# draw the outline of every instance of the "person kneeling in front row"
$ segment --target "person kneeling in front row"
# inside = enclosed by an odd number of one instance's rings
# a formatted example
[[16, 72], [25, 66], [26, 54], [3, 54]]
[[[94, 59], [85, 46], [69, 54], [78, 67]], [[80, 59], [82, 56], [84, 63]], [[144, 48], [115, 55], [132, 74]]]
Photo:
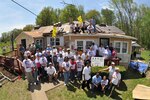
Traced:
[[97, 74], [93, 76], [92, 79], [92, 92], [94, 92], [94, 89], [98, 89], [100, 92], [101, 86], [101, 81], [102, 79], [100, 75], [98, 74], [100, 73], [95, 73]]
[[45, 67], [46, 73], [47, 71], [49, 81], [50, 81], [51, 83], [52, 79], [56, 79], [54, 80], [57, 81], [58, 74], [56, 73], [56, 69], [55, 68], [52, 64], [51, 62], [50, 62], [48, 67]]
[[108, 78], [107, 80], [106, 76], [103, 76], [103, 78], [101, 82], [101, 88], [103, 93], [105, 93], [105, 91], [108, 85]]

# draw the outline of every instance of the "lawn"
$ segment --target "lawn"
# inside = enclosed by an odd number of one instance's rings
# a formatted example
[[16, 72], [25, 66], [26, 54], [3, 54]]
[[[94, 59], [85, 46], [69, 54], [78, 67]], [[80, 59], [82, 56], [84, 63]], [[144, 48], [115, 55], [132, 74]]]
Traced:
[[14, 82], [9, 82], [5, 83], [1, 88], [0, 86], [0, 100], [31, 100], [31, 95], [29, 91], [27, 91], [27, 81], [22, 80], [18, 80]]
[[[76, 84], [71, 84], [67, 87], [63, 86], [61, 86], [49, 91], [46, 93], [49, 100], [110, 100], [114, 99], [121, 100], [121, 99], [126, 100], [132, 100], [132, 91], [135, 87], [138, 84], [142, 84], [148, 86], [150, 86], [150, 79], [146, 78], [142, 78], [140, 74], [135, 71], [128, 69], [127, 71], [123, 66], [119, 66], [121, 70], [122, 77], [123, 79], [121, 83], [120, 88], [116, 89], [116, 90], [113, 94], [113, 96], [109, 98], [108, 96], [108, 92], [106, 92], [106, 95], [102, 95], [101, 93], [97, 92], [93, 95], [92, 93], [87, 90], [83, 91], [84, 90], [80, 89], [80, 83]], [[27, 91], [27, 81], [22, 80], [18, 80], [14, 83], [8, 82], [0, 88], [0, 100], [31, 100], [31, 95], [29, 91]], [[145, 51], [143, 53], [142, 51], [142, 56], [147, 62], [149, 58], [150, 51]], [[98, 72], [96, 71], [100, 69], [99, 67], [95, 67], [91, 69], [93, 73]], [[107, 74], [106, 72], [102, 72], [101, 75]]]

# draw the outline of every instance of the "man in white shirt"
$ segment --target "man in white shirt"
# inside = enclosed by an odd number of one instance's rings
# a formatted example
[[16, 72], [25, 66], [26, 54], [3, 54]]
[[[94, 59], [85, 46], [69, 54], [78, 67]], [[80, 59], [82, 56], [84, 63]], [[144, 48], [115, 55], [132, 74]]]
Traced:
[[83, 77], [82, 88], [83, 90], [86, 86], [88, 90], [90, 89], [91, 75], [91, 68], [89, 63], [88, 62], [86, 68], [85, 66], [82, 73]]
[[100, 44], [102, 45], [98, 48], [99, 52], [99, 55], [103, 57], [104, 56], [105, 48], [104, 49], [103, 44]]
[[56, 81], [57, 80], [58, 74], [57, 75], [56, 70], [54, 66], [53, 67], [51, 62], [50, 62], [48, 67], [45, 67], [45, 69], [48, 75], [49, 79], [49, 81], [52, 81], [53, 77]]
[[46, 78], [47, 75], [45, 70], [44, 69], [47, 65], [47, 59], [43, 53], [42, 56], [39, 61], [41, 65], [42, 76], [45, 76], [42, 78]]
[[109, 96], [111, 96], [116, 87], [120, 87], [119, 86], [121, 79], [121, 75], [119, 71], [119, 68], [115, 68], [115, 72], [113, 73], [112, 78], [110, 82], [111, 86], [110, 84], [111, 88], [111, 91]]
[[34, 67], [35, 67], [33, 63], [30, 59], [28, 59], [27, 55], [25, 55], [25, 59], [23, 61], [22, 65], [24, 69], [24, 71], [26, 75], [28, 82], [28, 89], [30, 89], [30, 85], [34, 83], [34, 79], [32, 74], [33, 68]]

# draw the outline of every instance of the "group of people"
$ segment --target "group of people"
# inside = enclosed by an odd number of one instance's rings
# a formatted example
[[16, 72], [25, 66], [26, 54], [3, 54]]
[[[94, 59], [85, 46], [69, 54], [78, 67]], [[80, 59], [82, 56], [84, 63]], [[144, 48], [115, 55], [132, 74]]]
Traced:
[[84, 33], [88, 32], [86, 33], [92, 33], [96, 32], [96, 28], [95, 24], [96, 26], [95, 18], [94, 20], [93, 18], [89, 20], [89, 23], [91, 24], [87, 25], [86, 24], [84, 21], [82, 24], [77, 24], [79, 23], [75, 24], [74, 22], [71, 23], [70, 28], [72, 33], [80, 33], [80, 32]]
[[93, 43], [90, 48], [91, 49], [87, 50], [81, 54], [74, 50], [75, 51], [70, 50], [70, 48], [64, 48], [64, 49], [60, 47], [59, 48], [53, 47], [52, 48], [49, 44], [45, 50], [41, 51], [38, 49], [26, 49], [23, 53], [22, 46], [20, 48], [20, 54], [24, 56], [22, 65], [26, 74], [27, 79], [29, 84], [28, 83], [29, 89], [31, 85], [35, 84], [35, 85], [39, 83], [40, 81], [44, 79], [50, 81], [48, 82], [57, 81], [58, 83], [58, 79], [60, 80], [64, 80], [64, 84], [65, 86], [68, 85], [69, 82], [73, 83], [77, 81], [80, 83], [82, 82], [82, 89], [86, 89], [84, 88], [87, 87], [87, 89], [94, 91], [95, 88], [100, 88], [105, 94], [105, 90], [108, 86], [108, 85], [114, 88], [117, 86], [119, 86], [119, 81], [120, 83], [121, 76], [119, 72], [119, 69], [114, 66], [115, 65], [113, 61], [111, 64], [112, 65], [107, 68], [108, 69], [103, 69], [109, 71], [109, 75], [108, 80], [106, 76], [101, 77], [99, 73], [96, 73], [96, 75], [92, 77], [91, 74], [91, 57], [98, 56], [106, 56], [105, 51], [105, 50], [109, 50], [108, 48], [104, 50], [102, 50], [102, 46], [99, 47], [99, 48]]

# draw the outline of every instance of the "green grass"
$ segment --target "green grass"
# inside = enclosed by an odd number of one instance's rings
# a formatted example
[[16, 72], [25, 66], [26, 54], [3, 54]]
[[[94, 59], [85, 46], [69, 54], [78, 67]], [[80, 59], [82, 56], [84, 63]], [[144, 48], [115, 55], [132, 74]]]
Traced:
[[[9, 41], [5, 43], [3, 42], [0, 43], [0, 55], [3, 54], [3, 47], [6, 46], [6, 52], [5, 53], [12, 51], [11, 50], [10, 46], [11, 48], [11, 42]], [[14, 41], [14, 46], [16, 49], [16, 43]]]
[[150, 58], [149, 54], [150, 56], [150, 50], [146, 50], [142, 52], [141, 55], [145, 60], [147, 62], [148, 62]]
[[31, 95], [29, 91], [27, 91], [27, 81], [22, 80], [18, 80], [14, 82], [9, 82], [5, 83], [1, 88], [0, 86], [0, 100], [31, 100]]
[[[132, 92], [134, 88], [135, 88], [137, 84], [142, 84], [148, 86], [150, 86], [150, 79], [146, 78], [144, 78], [137, 72], [131, 69], [126, 70], [123, 66], [117, 66], [119, 67], [121, 71], [122, 79], [123, 79], [120, 85], [120, 88], [116, 89], [116, 91], [114, 92], [112, 97], [108, 98], [108, 93], [105, 94], [107, 95], [103, 95], [100, 93], [96, 92], [94, 95], [92, 94], [88, 91], [84, 91], [78, 87], [81, 85], [79, 83], [77, 87], [77, 84], [75, 85], [70, 84], [68, 88], [67, 88], [64, 86], [62, 86], [47, 92], [48, 99], [51, 100], [83, 100], [113, 100], [111, 99], [120, 100], [133, 100], [132, 96]], [[144, 58], [146, 62], [148, 61], [150, 57], [149, 58], [150, 51], [143, 51], [142, 53], [142, 57]], [[101, 67], [93, 67], [92, 70], [93, 73], [95, 73], [99, 70], [102, 69]], [[108, 73], [104, 72], [102, 72], [101, 75], [108, 75]], [[108, 66], [104, 66], [106, 67], [102, 67], [105, 68]]]
[[[113, 100], [111, 99], [119, 100], [123, 99], [124, 100], [133, 100], [132, 97], [132, 92], [136, 85], [138, 84], [142, 84], [148, 86], [150, 86], [150, 79], [146, 78], [142, 78], [140, 74], [135, 71], [129, 69], [127, 70], [122, 66], [117, 66], [120, 67], [121, 72], [123, 80], [122, 81], [120, 85], [120, 88], [116, 89], [116, 90], [111, 98], [108, 97], [108, 93], [105, 94], [107, 95], [102, 95], [101, 93], [97, 92], [96, 91], [95, 95], [91, 94], [88, 90], [84, 91], [83, 90], [79, 88], [80, 84], [73, 84], [75, 85], [70, 84], [68, 88], [64, 86], [61, 86], [49, 91], [46, 93], [49, 100]], [[0, 100], [31, 100], [31, 95], [29, 91], [27, 89], [27, 81], [21, 80], [16, 80], [18, 81], [14, 82], [15, 83], [9, 82], [4, 85], [0, 88]], [[149, 58], [150, 51], [146, 51], [142, 52], [142, 57], [147, 61], [148, 61], [150, 57]], [[100, 69], [102, 69], [99, 67], [93, 67], [92, 70], [93, 73], [95, 73]], [[107, 75], [107, 73], [106, 72], [102, 72], [101, 75]], [[104, 68], [107, 67], [106, 65]]]

